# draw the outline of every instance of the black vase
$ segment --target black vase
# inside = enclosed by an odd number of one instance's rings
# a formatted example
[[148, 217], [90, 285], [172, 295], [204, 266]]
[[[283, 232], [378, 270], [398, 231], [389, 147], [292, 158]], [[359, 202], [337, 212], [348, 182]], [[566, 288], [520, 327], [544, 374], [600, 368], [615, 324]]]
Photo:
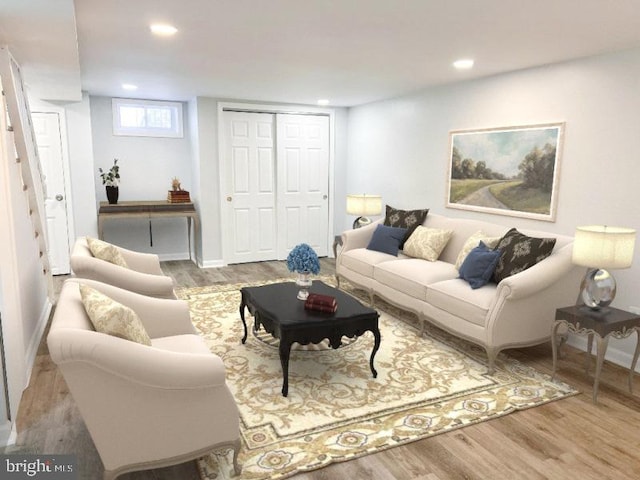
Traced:
[[109, 205], [110, 204], [117, 204], [119, 193], [119, 187], [115, 186], [106, 186], [106, 193]]

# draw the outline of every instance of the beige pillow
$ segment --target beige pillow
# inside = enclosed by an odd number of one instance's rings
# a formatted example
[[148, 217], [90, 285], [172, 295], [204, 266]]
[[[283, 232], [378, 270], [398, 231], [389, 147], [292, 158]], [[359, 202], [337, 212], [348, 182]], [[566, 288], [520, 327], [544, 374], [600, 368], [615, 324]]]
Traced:
[[486, 246], [490, 248], [494, 248], [502, 237], [491, 237], [486, 234], [481, 230], [479, 230], [469, 237], [463, 246], [458, 255], [455, 263], [455, 267], [458, 271], [462, 264], [472, 249], [479, 245], [480, 241], [484, 242]]
[[406, 255], [413, 257], [420, 258], [430, 261], [436, 261], [447, 244], [453, 233], [453, 230], [445, 230], [418, 226], [405, 243], [403, 251]]
[[113, 245], [95, 238], [87, 237], [87, 243], [91, 252], [94, 257], [114, 264], [123, 267], [128, 268], [126, 262], [118, 249]]
[[83, 304], [88, 315], [96, 331], [114, 336], [139, 343], [144, 345], [151, 346], [151, 341], [139, 317], [132, 309], [117, 302], [98, 291], [86, 285], [81, 284], [79, 287]]

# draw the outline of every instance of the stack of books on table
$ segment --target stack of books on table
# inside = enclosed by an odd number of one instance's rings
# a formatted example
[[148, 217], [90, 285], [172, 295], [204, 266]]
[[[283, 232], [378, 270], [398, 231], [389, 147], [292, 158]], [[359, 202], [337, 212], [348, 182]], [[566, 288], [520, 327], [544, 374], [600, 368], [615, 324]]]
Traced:
[[337, 309], [337, 303], [335, 298], [331, 296], [327, 295], [318, 294], [310, 293], [308, 297], [305, 301], [304, 307], [306, 310], [310, 310], [329, 313], [334, 313]]
[[189, 191], [184, 190], [169, 190], [168, 193], [167, 199], [169, 203], [191, 203]]

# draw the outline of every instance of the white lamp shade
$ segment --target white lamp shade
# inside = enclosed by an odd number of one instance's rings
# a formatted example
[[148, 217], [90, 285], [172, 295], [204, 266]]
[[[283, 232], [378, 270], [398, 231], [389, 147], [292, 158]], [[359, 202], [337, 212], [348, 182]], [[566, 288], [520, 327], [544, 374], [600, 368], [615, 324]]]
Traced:
[[621, 269], [630, 267], [633, 259], [636, 230], [627, 228], [602, 226], [589, 226], [577, 227], [573, 247], [573, 263], [579, 265], [592, 268], [607, 269]]
[[347, 196], [347, 214], [351, 215], [362, 216], [377, 215], [381, 214], [382, 208], [382, 203], [381, 196], [377, 195], [359, 195], [351, 194]]

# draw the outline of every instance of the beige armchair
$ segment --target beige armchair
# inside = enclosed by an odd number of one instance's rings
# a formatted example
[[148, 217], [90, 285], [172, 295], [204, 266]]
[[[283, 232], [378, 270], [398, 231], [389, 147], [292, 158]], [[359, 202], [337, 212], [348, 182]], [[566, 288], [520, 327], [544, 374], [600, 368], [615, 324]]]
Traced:
[[[210, 351], [204, 341], [196, 332], [191, 322], [187, 303], [181, 300], [160, 299], [148, 297], [95, 281], [73, 278], [66, 281], [61, 291], [47, 340], [51, 357], [60, 369], [104, 464], [104, 480], [112, 480], [122, 473], [181, 463], [220, 449], [232, 449], [234, 472], [239, 475], [240, 469], [237, 460], [240, 447], [238, 408], [225, 382], [225, 368], [221, 359]], [[83, 305], [79, 289], [79, 283], [84, 283], [134, 310], [140, 318], [152, 342], [151, 347], [95, 331]]]
[[117, 265], [94, 257], [89, 248], [86, 237], [80, 237], [76, 241], [71, 253], [70, 262], [73, 272], [77, 277], [95, 280], [145, 295], [163, 298], [176, 298], [173, 279], [164, 275], [157, 255], [137, 252], [115, 246], [126, 262], [128, 268]]

